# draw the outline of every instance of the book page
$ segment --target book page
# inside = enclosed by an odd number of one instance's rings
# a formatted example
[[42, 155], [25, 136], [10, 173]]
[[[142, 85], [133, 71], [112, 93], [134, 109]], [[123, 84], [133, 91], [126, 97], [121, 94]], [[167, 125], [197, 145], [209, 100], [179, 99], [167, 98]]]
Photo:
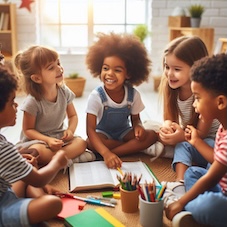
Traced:
[[[133, 176], [136, 175], [138, 179], [142, 173], [142, 177], [140, 183], [143, 184], [144, 184], [146, 180], [148, 182], [146, 183], [153, 182], [154, 179], [156, 185], [160, 185], [160, 183], [157, 179], [155, 175], [153, 173], [147, 166], [146, 164], [140, 161], [136, 162], [123, 162], [122, 165], [121, 169], [123, 173], [128, 173], [130, 172]], [[110, 171], [114, 180], [116, 184], [119, 183], [116, 176], [117, 175], [121, 176], [120, 175], [119, 171], [118, 171], [114, 169], [110, 169]]]
[[[90, 188], [101, 188], [99, 187], [94, 187], [92, 186], [105, 185], [110, 187], [110, 186], [114, 187], [115, 185], [109, 170], [106, 165], [105, 162], [101, 161], [97, 161], [93, 162], [81, 163], [76, 163], [71, 166], [69, 170], [70, 176], [70, 189], [71, 191], [75, 189], [79, 186], [84, 188], [84, 189], [89, 188], [85, 186], [90, 186]], [[118, 181], [117, 184], [119, 183]]]

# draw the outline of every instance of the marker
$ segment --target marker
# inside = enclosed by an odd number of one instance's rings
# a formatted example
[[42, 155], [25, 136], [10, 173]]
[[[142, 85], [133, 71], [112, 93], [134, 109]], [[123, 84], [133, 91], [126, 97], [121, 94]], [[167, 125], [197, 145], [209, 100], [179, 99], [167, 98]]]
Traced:
[[105, 200], [112, 204], [117, 204], [117, 200], [113, 198], [104, 197], [96, 196], [90, 196], [92, 195], [86, 197], [89, 199], [104, 200]]
[[102, 206], [106, 206], [114, 208], [115, 206], [114, 204], [103, 202], [99, 200], [94, 199], [90, 199], [77, 196], [72, 195], [67, 193], [57, 193], [56, 195], [60, 197], [66, 197], [75, 199], [86, 202], [90, 204], [98, 205]]

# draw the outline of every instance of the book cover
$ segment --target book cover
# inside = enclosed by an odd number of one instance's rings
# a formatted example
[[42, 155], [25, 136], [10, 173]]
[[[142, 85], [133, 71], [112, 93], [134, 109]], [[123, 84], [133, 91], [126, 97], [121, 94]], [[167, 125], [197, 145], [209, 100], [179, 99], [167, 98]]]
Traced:
[[61, 198], [63, 206], [61, 212], [56, 216], [60, 219], [64, 219], [70, 216], [80, 213], [82, 211], [81, 207], [83, 208], [86, 204], [86, 202], [78, 200], [71, 198], [70, 198], [65, 197]]
[[125, 227], [125, 226], [109, 213], [105, 210], [102, 208], [99, 208], [95, 209], [90, 209], [83, 211], [78, 214], [71, 216], [65, 219], [65, 226], [72, 227], [97, 227]]
[[[69, 190], [72, 192], [87, 190], [96, 189], [111, 188], [119, 186], [119, 182], [116, 176], [120, 174], [118, 170], [114, 169], [108, 169], [104, 161], [93, 161], [95, 162], [79, 163], [74, 163], [69, 169]], [[140, 161], [136, 162], [123, 162], [121, 168], [122, 172], [129, 173], [129, 171], [132, 175], [136, 175], [138, 178], [142, 175], [140, 182], [142, 185], [145, 181], [149, 182], [154, 180], [156, 185], [161, 185], [154, 173], [150, 170], [146, 164]]]

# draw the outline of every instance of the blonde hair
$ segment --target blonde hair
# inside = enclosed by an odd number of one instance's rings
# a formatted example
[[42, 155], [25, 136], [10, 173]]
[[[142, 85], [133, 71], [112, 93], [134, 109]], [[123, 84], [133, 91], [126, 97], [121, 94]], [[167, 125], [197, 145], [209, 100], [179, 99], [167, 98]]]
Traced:
[[[196, 61], [206, 56], [208, 56], [208, 52], [206, 47], [203, 41], [199, 37], [193, 36], [187, 37], [189, 36], [183, 36], [175, 39], [170, 42], [167, 46], [164, 51], [163, 62], [163, 69], [164, 67], [164, 63], [165, 57], [169, 54], [173, 54], [177, 58], [185, 63], [191, 67], [194, 63]], [[162, 75], [161, 84], [160, 82], [159, 90], [160, 94], [163, 98], [164, 112], [164, 120], [170, 120], [179, 123], [179, 115], [181, 114], [177, 104], [177, 99], [179, 92], [179, 88], [173, 89], [169, 86], [168, 81], [165, 75]], [[194, 108], [192, 108], [191, 118], [189, 124], [196, 126], [198, 122], [198, 116], [195, 112]]]
[[22, 52], [18, 52], [14, 59], [14, 63], [18, 70], [20, 70], [23, 75], [24, 79], [24, 83], [25, 87], [24, 87], [26, 94], [30, 94], [38, 100], [41, 100], [43, 92], [41, 87], [40, 84], [36, 83], [31, 79], [31, 75], [36, 74], [41, 74], [42, 69], [49, 63], [57, 60], [59, 57], [58, 53], [56, 51], [46, 47], [40, 46], [32, 46], [26, 50]]

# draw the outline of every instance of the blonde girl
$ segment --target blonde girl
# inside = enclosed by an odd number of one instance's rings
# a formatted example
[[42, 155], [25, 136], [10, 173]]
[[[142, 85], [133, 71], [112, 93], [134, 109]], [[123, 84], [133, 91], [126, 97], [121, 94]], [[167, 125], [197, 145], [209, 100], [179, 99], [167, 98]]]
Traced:
[[[201, 121], [192, 106], [194, 99], [191, 89], [190, 70], [194, 63], [196, 61], [208, 55], [206, 47], [202, 40], [198, 37], [193, 37], [182, 36], [171, 41], [165, 49], [163, 61], [164, 73], [161, 83], [160, 91], [163, 96], [164, 110], [164, 124], [159, 133], [160, 140], [166, 145], [174, 146], [174, 156], [172, 165], [174, 170], [176, 171], [176, 181], [180, 181], [171, 185], [172, 188], [182, 184], [184, 178], [184, 174], [187, 168], [193, 164], [196, 164], [200, 166], [206, 167], [207, 163], [211, 161], [213, 154], [213, 148], [215, 135], [219, 125], [217, 120], [207, 121], [209, 120]], [[192, 145], [185, 141], [184, 130], [188, 124], [192, 125], [197, 128], [199, 136], [204, 139], [205, 143], [208, 144], [205, 153], [196, 150]]]
[[[86, 148], [86, 142], [81, 138], [77, 136], [74, 136], [78, 122], [78, 116], [73, 104], [74, 94], [67, 86], [63, 84], [63, 68], [60, 63], [59, 57], [56, 51], [42, 46], [31, 46], [31, 47], [17, 55], [15, 59], [16, 65], [23, 75], [25, 83], [25, 90], [28, 95], [20, 109], [24, 112], [23, 119], [23, 129], [21, 135], [21, 142], [27, 142], [28, 147], [37, 149], [39, 153], [38, 161], [39, 165], [46, 165], [56, 153], [60, 149], [64, 150], [68, 158], [78, 162], [80, 160], [74, 159], [84, 153]], [[64, 126], [64, 122], [66, 115], [68, 119], [67, 129]]]

